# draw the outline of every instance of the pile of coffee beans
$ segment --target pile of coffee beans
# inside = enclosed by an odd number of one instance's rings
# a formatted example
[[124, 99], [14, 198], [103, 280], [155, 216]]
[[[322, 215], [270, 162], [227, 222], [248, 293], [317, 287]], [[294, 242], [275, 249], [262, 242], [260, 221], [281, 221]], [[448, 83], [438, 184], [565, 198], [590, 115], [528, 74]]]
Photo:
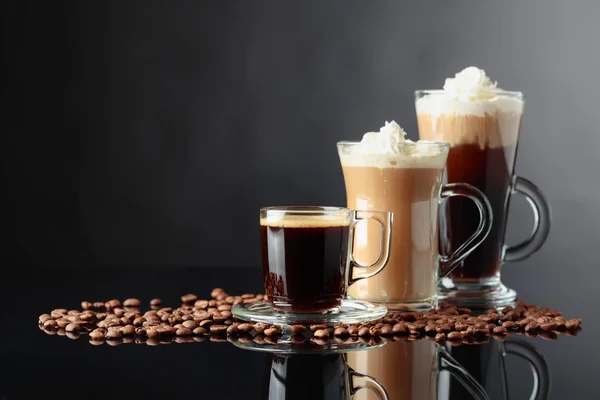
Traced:
[[104, 302], [81, 302], [81, 310], [56, 309], [39, 317], [39, 327], [48, 334], [59, 334], [75, 339], [86, 333], [91, 344], [145, 343], [151, 345], [175, 342], [179, 343], [204, 341], [208, 338], [212, 341], [253, 341], [257, 343], [276, 343], [285, 334], [289, 334], [291, 343], [303, 343], [307, 341], [322, 344], [332, 341], [341, 342], [356, 341], [371, 342], [426, 339], [440, 342], [459, 343], [480, 343], [493, 338], [501, 340], [510, 334], [522, 334], [532, 337], [537, 336], [551, 340], [556, 339], [560, 334], [575, 335], [581, 330], [581, 318], [567, 319], [558, 311], [523, 302], [517, 302], [515, 307], [507, 307], [501, 310], [491, 309], [476, 316], [470, 309], [443, 304], [437, 309], [421, 313], [405, 312], [390, 312], [382, 319], [364, 324], [330, 326], [317, 324], [305, 325], [280, 326], [235, 320], [231, 312], [232, 307], [241, 303], [250, 303], [267, 300], [264, 294], [246, 294], [239, 296], [231, 296], [219, 287], [211, 291], [210, 299], [200, 299], [194, 294], [187, 294], [181, 297], [181, 304], [178, 308], [164, 307], [161, 300], [157, 298], [150, 301], [149, 310], [142, 312], [140, 299], [130, 298], [122, 301], [115, 299]]

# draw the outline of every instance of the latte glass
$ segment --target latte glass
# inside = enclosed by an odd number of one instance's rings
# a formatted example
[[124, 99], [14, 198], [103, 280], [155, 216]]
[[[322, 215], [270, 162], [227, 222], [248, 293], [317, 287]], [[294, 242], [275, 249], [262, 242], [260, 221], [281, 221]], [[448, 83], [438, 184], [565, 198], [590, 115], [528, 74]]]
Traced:
[[[339, 142], [337, 146], [344, 177], [348, 207], [369, 210], [386, 210], [395, 213], [389, 260], [385, 269], [372, 278], [354, 283], [348, 290], [349, 298], [384, 304], [386, 308], [394, 310], [425, 310], [436, 306], [438, 299], [437, 286], [440, 278], [448, 276], [486, 237], [491, 227], [492, 215], [489, 203], [481, 191], [465, 183], [442, 184], [442, 177], [449, 149], [449, 144], [437, 142], [416, 144], [411, 142], [396, 144], [395, 153], [382, 155], [378, 154], [362, 155], [359, 142]], [[438, 249], [438, 211], [440, 203], [451, 197], [463, 197], [473, 202], [478, 223], [469, 236], [450, 256], [440, 256]], [[354, 243], [355, 258], [364, 264], [376, 259], [379, 253], [378, 241], [379, 233], [377, 227], [367, 224], [359, 224], [356, 228]], [[405, 154], [414, 154], [417, 150], [423, 154], [435, 154], [431, 157], [406, 158]]]
[[[476, 187], [486, 195], [492, 207], [494, 219], [490, 233], [481, 245], [462, 261], [460, 268], [455, 269], [440, 285], [440, 295], [451, 302], [473, 308], [511, 305], [516, 298], [516, 292], [505, 287], [501, 282], [500, 271], [503, 262], [523, 260], [541, 248], [549, 233], [551, 216], [549, 205], [541, 191], [531, 182], [515, 175], [514, 171], [524, 103], [523, 93], [498, 90], [480, 92], [477, 100], [448, 98], [443, 90], [416, 91], [416, 107], [420, 139], [443, 141], [450, 144], [450, 148], [445, 176], [445, 182], [465, 182]], [[440, 250], [442, 254], [452, 254], [478, 225], [477, 210], [471, 203], [462, 199], [457, 199], [447, 203], [441, 208], [440, 223]], [[525, 196], [534, 213], [534, 227], [530, 236], [519, 244], [508, 247], [505, 242], [506, 225], [511, 197], [515, 192]]]

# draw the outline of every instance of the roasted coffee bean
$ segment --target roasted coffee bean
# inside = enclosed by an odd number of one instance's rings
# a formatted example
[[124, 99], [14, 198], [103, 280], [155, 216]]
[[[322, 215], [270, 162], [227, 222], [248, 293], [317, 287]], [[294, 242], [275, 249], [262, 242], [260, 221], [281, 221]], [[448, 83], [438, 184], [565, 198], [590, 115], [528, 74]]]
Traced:
[[192, 330], [191, 330], [187, 328], [184, 327], [177, 329], [175, 334], [177, 335], [175, 336], [188, 336], [192, 334]]
[[229, 326], [228, 327], [226, 333], [229, 335], [236, 335], [241, 332], [238, 329], [238, 324], [233, 324]]
[[426, 333], [435, 334], [436, 332], [436, 325], [434, 322], [433, 324], [429, 324], [425, 327], [425, 331]]
[[232, 308], [232, 306], [228, 304], [224, 304], [217, 307], [218, 312], [219, 311], [230, 311]]
[[142, 326], [143, 323], [147, 321], [146, 320], [144, 317], [138, 317], [134, 319], [133, 324], [133, 325], [137, 327]]
[[82, 329], [81, 328], [80, 324], [76, 323], [69, 323], [65, 328], [66, 332], [78, 332]]
[[160, 331], [156, 328], [149, 328], [148, 330], [147, 328], [146, 335], [150, 338], [157, 338], [159, 335], [160, 337]]
[[267, 336], [274, 336], [279, 334], [282, 333], [282, 329], [280, 327], [276, 326], [272, 326], [266, 329], [265, 329], [263, 333]]
[[538, 323], [535, 321], [530, 321], [525, 327], [525, 331], [528, 332], [535, 332], [538, 327]]
[[447, 325], [440, 325], [435, 328], [435, 329], [437, 333], [444, 333], [448, 334], [451, 330], [451, 328]]
[[94, 302], [93, 305], [93, 309], [97, 310], [101, 310], [106, 309], [105, 304], [104, 302]]
[[124, 301], [123, 304], [126, 307], [139, 307], [141, 303], [139, 299], [135, 298], [129, 298]]
[[469, 325], [463, 322], [457, 322], [455, 325], [454, 329], [457, 331], [465, 331], [467, 329]]
[[228, 327], [225, 325], [211, 325], [210, 327], [210, 331], [213, 335], [214, 334], [218, 335], [226, 333]]
[[380, 327], [372, 326], [373, 327], [369, 328], [369, 334], [372, 336], [380, 336], [382, 332]]
[[416, 320], [416, 317], [414, 313], [400, 313], [399, 317], [404, 321], [408, 322], [412, 322]]
[[362, 337], [369, 336], [370, 334], [370, 332], [369, 327], [365, 326], [362, 326], [358, 331], [358, 336]]
[[127, 336], [134, 335], [135, 333], [135, 329], [134, 325], [126, 325], [120, 329], [120, 331], [123, 336]]
[[540, 329], [546, 332], [548, 332], [556, 330], [558, 327], [558, 323], [557, 325], [556, 321], [549, 321], [551, 322], [547, 322], [540, 324]]
[[206, 309], [208, 306], [209, 301], [207, 300], [198, 300], [194, 303], [194, 307], [198, 309]]
[[335, 336], [344, 338], [349, 336], [348, 330], [346, 328], [339, 326], [341, 327], [337, 327], [334, 331], [334, 334]]
[[457, 310], [459, 313], [460, 314], [470, 315], [471, 313], [471, 309], [467, 308], [457, 308]]
[[207, 333], [207, 330], [205, 328], [201, 327], [197, 327], [191, 332], [195, 335], [202, 335]]
[[113, 309], [121, 306], [121, 304], [120, 300], [116, 299], [112, 299], [105, 303], [105, 307], [107, 310], [111, 310]]
[[210, 326], [214, 324], [214, 321], [210, 319], [205, 319], [207, 320], [202, 320], [198, 325], [205, 328], [209, 328]]
[[102, 313], [95, 313], [95, 319], [98, 321], [104, 320], [108, 314], [100, 312]]
[[42, 324], [44, 328], [49, 329], [53, 329], [57, 328], [58, 325], [57, 320], [52, 319], [48, 319]]
[[265, 331], [264, 330], [268, 328], [268, 325], [264, 323], [259, 322], [253, 325], [254, 329], [257, 334], [261, 334]]
[[316, 329], [318, 330], [314, 331], [314, 337], [322, 339], [325, 339], [330, 337], [329, 333], [327, 329]]
[[498, 326], [492, 323], [489, 323], [487, 326], [487, 328], [490, 332]]
[[185, 320], [187, 321], [183, 321], [182, 326], [189, 329], [195, 329], [198, 325], [197, 323], [192, 320]]
[[95, 340], [105, 339], [104, 338], [104, 332], [103, 332], [99, 330], [95, 330], [89, 333], [89, 335], [90, 339]]
[[306, 327], [303, 325], [291, 325], [289, 329], [290, 331], [293, 335], [300, 334], [304, 333], [306, 331]]
[[198, 299], [197, 295], [193, 294], [189, 293], [191, 294], [188, 294], [181, 296], [181, 302], [184, 304], [192, 304]]
[[158, 307], [162, 306], [162, 300], [158, 298], [155, 298], [151, 300], [149, 304], [150, 304], [151, 307]]
[[57, 319], [67, 315], [67, 310], [65, 309], [54, 309], [56, 310], [52, 310], [50, 314], [52, 318], [53, 318]]
[[447, 337], [445, 333], [439, 333], [435, 335], [435, 340], [438, 341], [445, 341]]
[[402, 335], [408, 333], [408, 330], [405, 324], [401, 322], [399, 322], [393, 326], [392, 330], [394, 334]]
[[495, 334], [502, 335], [506, 334], [507, 331], [505, 327], [501, 326], [495, 326], [497, 327], [493, 328], [493, 333]]
[[109, 329], [105, 336], [108, 339], [120, 339], [122, 336], [121, 332], [118, 331], [120, 330], [114, 329]]
[[574, 330], [578, 328], [581, 324], [582, 323], [582, 319], [578, 318], [574, 318], [567, 321], [566, 321], [565, 325], [566, 329], [570, 330]]
[[39, 318], [39, 323], [43, 325], [45, 322], [51, 319], [53, 319], [51, 315], [49, 314], [41, 314]]
[[507, 330], [514, 329], [518, 328], [518, 324], [513, 321], [506, 321], [502, 323], [502, 327], [503, 327]]
[[238, 331], [242, 332], [243, 333], [250, 333], [254, 328], [252, 324], [248, 323], [242, 323], [237, 326]]
[[228, 318], [224, 316], [219, 313], [220, 314], [214, 314], [212, 317], [215, 322], [222, 322], [228, 319]]
[[454, 340], [461, 339], [463, 338], [463, 334], [460, 332], [455, 331], [451, 332], [446, 334], [448, 335], [446, 335], [449, 340]]
[[394, 334], [393, 329], [391, 325], [390, 324], [386, 324], [382, 327], [381, 328], [381, 335], [384, 336], [389, 336]]
[[350, 325], [347, 329], [348, 332], [350, 336], [357, 336], [358, 334], [359, 329], [358, 326], [354, 325]]

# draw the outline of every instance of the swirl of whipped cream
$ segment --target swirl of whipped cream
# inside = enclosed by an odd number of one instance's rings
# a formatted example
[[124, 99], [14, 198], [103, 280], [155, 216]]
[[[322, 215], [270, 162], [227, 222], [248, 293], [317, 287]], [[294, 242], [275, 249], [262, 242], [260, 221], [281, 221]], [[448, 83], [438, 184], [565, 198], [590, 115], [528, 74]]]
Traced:
[[406, 132], [394, 121], [390, 122], [386, 121], [384, 126], [380, 128], [380, 132], [368, 132], [364, 134], [362, 139], [361, 144], [358, 148], [360, 152], [369, 154], [380, 153], [378, 154], [391, 153], [399, 153], [402, 147], [400, 144], [405, 143], [413, 143], [413, 142], [405, 138]]
[[455, 78], [447, 78], [443, 88], [446, 94], [459, 100], [464, 101], [483, 99], [487, 99], [495, 96], [496, 95], [492, 92], [497, 89], [497, 82], [492, 82], [483, 70], [473, 66], [470, 66], [455, 74]]

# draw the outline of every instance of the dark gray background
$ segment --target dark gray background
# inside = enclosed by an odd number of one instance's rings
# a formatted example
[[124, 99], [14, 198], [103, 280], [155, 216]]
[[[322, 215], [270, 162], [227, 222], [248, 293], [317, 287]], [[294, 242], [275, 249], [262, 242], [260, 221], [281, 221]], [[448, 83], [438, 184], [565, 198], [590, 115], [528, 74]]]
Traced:
[[[535, 182], [544, 190], [553, 207], [553, 230], [544, 248], [529, 260], [504, 267], [504, 280], [527, 300], [561, 308], [568, 315], [592, 312], [586, 305], [599, 303], [597, 258], [600, 136], [598, 131], [599, 1], [513, 0], [500, 2], [452, 1], [335, 1], [243, 1], [7, 2], [3, 14], [3, 98], [13, 107], [5, 107], [2, 151], [5, 228], [11, 238], [2, 257], [15, 257], [20, 264], [75, 267], [132, 266], [242, 266], [259, 267], [258, 210], [260, 206], [292, 204], [344, 205], [345, 194], [334, 142], [356, 138], [394, 118], [414, 140], [417, 136], [412, 91], [418, 88], [441, 88], [445, 78], [470, 65], [480, 66], [504, 89], [523, 90], [527, 98], [516, 171]], [[533, 220], [524, 200], [514, 200], [507, 242], [514, 243], [527, 234]], [[585, 376], [570, 376], [567, 381], [575, 385], [590, 385]], [[546, 352], [551, 362], [577, 362], [566, 353], [552, 361], [552, 352]]]

